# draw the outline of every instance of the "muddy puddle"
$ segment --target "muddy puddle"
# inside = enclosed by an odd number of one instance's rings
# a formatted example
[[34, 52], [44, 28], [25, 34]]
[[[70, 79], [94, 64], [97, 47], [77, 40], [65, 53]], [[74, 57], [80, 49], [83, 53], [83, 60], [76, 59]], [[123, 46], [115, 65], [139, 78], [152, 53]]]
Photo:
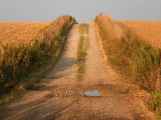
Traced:
[[100, 89], [96, 89], [92, 91], [85, 91], [84, 94], [86, 96], [93, 96], [97, 97], [104, 96], [102, 97], [107, 96], [116, 96], [124, 94], [123, 93], [119, 91], [108, 88], [98, 88]]

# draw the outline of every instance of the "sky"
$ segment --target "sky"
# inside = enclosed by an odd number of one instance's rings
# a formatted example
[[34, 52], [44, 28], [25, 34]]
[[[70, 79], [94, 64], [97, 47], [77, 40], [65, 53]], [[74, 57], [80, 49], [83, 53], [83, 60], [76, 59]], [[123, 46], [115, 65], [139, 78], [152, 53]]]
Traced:
[[0, 22], [51, 22], [60, 16], [66, 14], [66, 15], [70, 15], [74, 17], [78, 23], [88, 23], [93, 22], [95, 17], [100, 13], [108, 14], [109, 15], [116, 20], [134, 20], [155, 21], [161, 21], [161, 0], [0, 0]]

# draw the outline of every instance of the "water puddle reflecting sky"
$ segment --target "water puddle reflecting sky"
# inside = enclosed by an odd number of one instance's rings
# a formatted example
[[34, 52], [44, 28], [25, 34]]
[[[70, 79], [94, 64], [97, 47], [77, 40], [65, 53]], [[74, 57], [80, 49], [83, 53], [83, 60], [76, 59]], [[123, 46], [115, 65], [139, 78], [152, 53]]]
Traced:
[[86, 91], [84, 94], [84, 95], [89, 96], [98, 96], [96, 97], [100, 96], [99, 97], [101, 96], [97, 90], [92, 90], [94, 91]]
[[99, 88], [98, 90], [88, 91], [84, 92], [84, 95], [89, 96], [93, 96], [97, 97], [104, 96], [117, 96], [122, 94], [124, 94], [119, 91], [115, 90], [114, 90], [107, 88]]

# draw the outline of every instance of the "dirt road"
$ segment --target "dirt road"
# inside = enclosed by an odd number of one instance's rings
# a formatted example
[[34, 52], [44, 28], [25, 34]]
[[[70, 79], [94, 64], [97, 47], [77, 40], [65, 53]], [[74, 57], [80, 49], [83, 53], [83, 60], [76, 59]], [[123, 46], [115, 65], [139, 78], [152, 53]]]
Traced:
[[[58, 61], [56, 65], [47, 75], [42, 78], [40, 83], [32, 90], [28, 90], [23, 96], [11, 102], [4, 110], [0, 111], [0, 120], [55, 120], [53, 119], [60, 120], [72, 119], [83, 120], [91, 120], [98, 119], [105, 120], [103, 119], [112, 120], [147, 120], [142, 113], [128, 98], [126, 93], [123, 88], [123, 84], [110, 74], [110, 70], [106, 69], [101, 53], [95, 30], [95, 24], [89, 24], [89, 31], [90, 45], [87, 51], [86, 61], [86, 65], [84, 73], [81, 81], [77, 81], [76, 76], [78, 68], [77, 65], [77, 48], [80, 35], [78, 31], [79, 24], [75, 24], [72, 28], [69, 33], [65, 44], [62, 52]], [[84, 92], [91, 90], [98, 90], [102, 97], [90, 97], [83, 94]], [[115, 94], [116, 91], [119, 94]]]

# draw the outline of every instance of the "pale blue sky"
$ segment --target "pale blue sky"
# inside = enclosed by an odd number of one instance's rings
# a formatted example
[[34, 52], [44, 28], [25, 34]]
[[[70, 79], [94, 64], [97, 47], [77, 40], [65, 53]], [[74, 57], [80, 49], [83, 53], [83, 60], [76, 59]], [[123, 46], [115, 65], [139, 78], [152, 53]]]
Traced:
[[108, 14], [116, 20], [146, 20], [161, 21], [161, 0], [0, 0], [0, 22], [14, 22], [12, 21], [19, 22], [50, 22], [62, 15], [67, 14], [72, 16], [80, 23], [89, 23], [93, 21], [96, 16], [100, 13]]

